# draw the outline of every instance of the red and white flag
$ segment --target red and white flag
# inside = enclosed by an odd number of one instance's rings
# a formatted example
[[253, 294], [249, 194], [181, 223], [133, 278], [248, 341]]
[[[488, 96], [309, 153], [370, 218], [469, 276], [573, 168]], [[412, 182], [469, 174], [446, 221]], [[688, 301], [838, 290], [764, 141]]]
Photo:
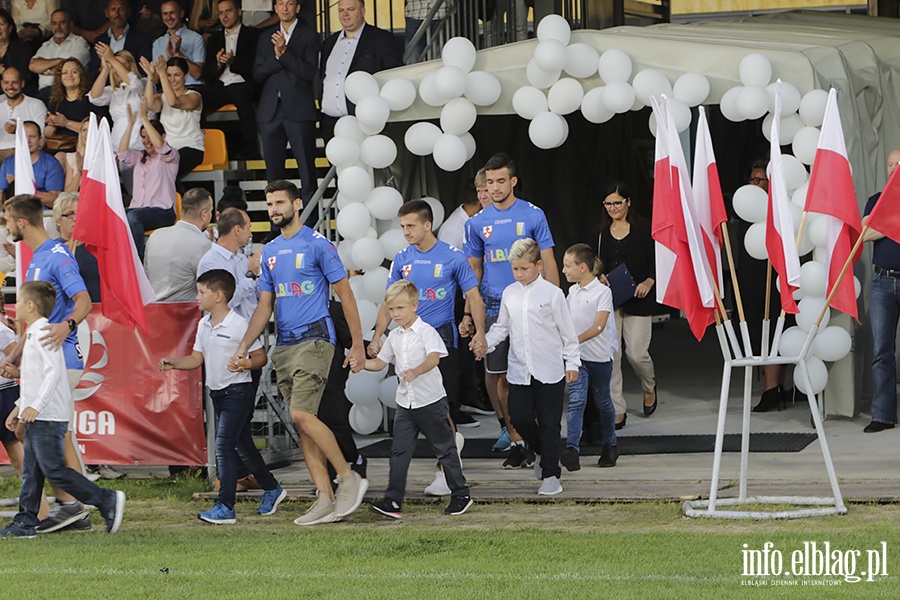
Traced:
[[868, 216], [866, 226], [882, 234], [900, 244], [900, 168], [895, 168], [879, 198]]
[[[825, 114], [806, 198], [805, 211], [822, 214], [818, 218], [827, 220], [826, 263], [828, 267], [828, 290], [833, 289], [840, 273], [861, 233], [862, 226], [836, 98], [837, 92], [833, 87], [829, 93]], [[832, 299], [831, 306], [858, 319], [858, 311], [853, 278], [850, 270], [850, 276], [845, 276]], [[856, 263], [861, 253], [861, 247], [851, 261]]]
[[721, 254], [723, 244], [722, 223], [727, 223], [728, 219], [720, 184], [716, 161], [704, 107], [699, 105], [692, 185], [695, 210], [701, 228], [704, 234], [704, 242], [709, 264], [714, 265], [713, 271], [719, 291], [723, 290], [723, 276]]
[[[26, 194], [34, 195], [36, 191], [36, 185], [33, 165], [23, 121], [19, 118], [17, 122], [15, 138], [14, 178], [14, 189], [15, 195]], [[16, 243], [16, 286], [17, 290], [25, 279], [26, 271], [34, 253], [22, 240]]]
[[105, 119], [97, 126], [92, 114], [85, 157], [85, 171], [79, 197], [78, 212], [73, 237], [84, 243], [86, 247], [98, 260], [101, 289], [101, 311], [105, 317], [128, 328], [138, 327], [145, 335], [148, 331], [144, 306], [154, 300], [155, 295], [140, 262], [126, 217], [108, 123]]
[[769, 189], [768, 194], [768, 210], [766, 224], [766, 247], [769, 259], [780, 278], [780, 292], [782, 309], [788, 314], [797, 314], [799, 310], [792, 294], [799, 288], [800, 272], [800, 263], [794, 235], [794, 228], [790, 208], [790, 202], [783, 170], [780, 142], [781, 80], [776, 82], [775, 102], [771, 130]]

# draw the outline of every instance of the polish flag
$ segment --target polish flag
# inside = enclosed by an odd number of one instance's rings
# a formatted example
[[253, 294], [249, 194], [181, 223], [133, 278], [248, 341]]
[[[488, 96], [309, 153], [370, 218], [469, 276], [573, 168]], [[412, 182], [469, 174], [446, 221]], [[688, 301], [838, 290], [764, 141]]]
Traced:
[[[825, 114], [806, 198], [805, 211], [822, 214], [819, 218], [827, 220], [827, 242], [826, 251], [828, 270], [828, 290], [833, 289], [840, 273], [861, 233], [862, 226], [836, 98], [837, 92], [833, 87], [829, 93]], [[858, 322], [858, 310], [852, 271], [849, 276], [845, 276], [832, 299], [831, 306], [854, 317]], [[856, 262], [861, 254], [861, 247], [851, 262]]]
[[138, 327], [145, 335], [148, 331], [144, 306], [154, 300], [154, 293], [140, 262], [127, 220], [122, 199], [117, 168], [111, 142], [109, 125], [105, 119], [98, 126], [92, 113], [85, 155], [85, 166], [79, 198], [78, 211], [73, 238], [83, 242], [88, 250], [97, 257], [101, 284], [101, 311], [105, 317], [128, 328]]
[[[23, 122], [20, 117], [17, 121], [15, 139], [14, 178], [14, 189], [15, 195], [26, 194], [34, 195], [36, 191], [36, 185], [33, 165]], [[25, 275], [33, 256], [32, 249], [20, 240], [16, 244], [16, 286], [17, 290], [25, 280]]]
[[723, 278], [721, 252], [723, 244], [722, 223], [727, 223], [728, 219], [720, 184], [716, 161], [704, 107], [699, 106], [692, 185], [695, 210], [701, 228], [704, 234], [704, 246], [707, 253], [709, 264], [714, 265], [713, 271], [719, 290], [723, 290]]
[[900, 244], [900, 195], [900, 168], [895, 168], [879, 198], [868, 216], [866, 227], [874, 230]]
[[770, 163], [768, 202], [768, 210], [766, 224], [766, 247], [769, 259], [780, 278], [780, 292], [782, 309], [788, 314], [797, 314], [799, 310], [792, 294], [799, 288], [800, 270], [799, 256], [794, 237], [793, 222], [789, 206], [790, 202], [783, 170], [780, 142], [781, 80], [776, 81], [775, 103], [773, 113], [774, 117], [771, 128]]

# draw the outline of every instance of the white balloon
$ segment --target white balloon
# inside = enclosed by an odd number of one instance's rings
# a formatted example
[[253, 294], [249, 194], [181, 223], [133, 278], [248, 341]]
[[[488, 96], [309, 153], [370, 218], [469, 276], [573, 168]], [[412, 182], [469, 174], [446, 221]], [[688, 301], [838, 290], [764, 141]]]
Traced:
[[377, 305], [384, 301], [385, 292], [389, 276], [389, 272], [386, 268], [379, 266], [366, 272], [362, 277], [362, 285], [363, 299], [367, 300]]
[[346, 206], [354, 202], [345, 196], [336, 191], [335, 196], [334, 206], [336, 206], [339, 211], [346, 207]]
[[342, 167], [350, 166], [358, 160], [360, 155], [360, 144], [353, 138], [346, 136], [335, 136], [326, 144], [325, 151], [326, 156], [331, 164]]
[[809, 261], [801, 265], [800, 286], [806, 296], [825, 297], [827, 285], [827, 268], [821, 263], [814, 261]]
[[564, 135], [565, 130], [563, 123], [564, 119], [558, 114], [551, 112], [545, 112], [538, 115], [534, 118], [529, 126], [529, 136], [533, 144], [537, 147], [543, 149], [549, 149], [557, 147]]
[[747, 184], [735, 191], [732, 202], [735, 211], [740, 218], [751, 223], [764, 223], [766, 219], [768, 197], [767, 192], [758, 186]]
[[832, 362], [839, 361], [850, 353], [852, 345], [852, 340], [850, 335], [844, 328], [836, 326], [830, 326], [819, 331], [813, 343], [812, 351], [815, 356], [823, 361]]
[[342, 171], [338, 178], [338, 187], [339, 191], [350, 199], [359, 202], [365, 201], [369, 194], [373, 188], [372, 178], [368, 171], [361, 167], [357, 166], [349, 166]]
[[413, 154], [420, 156], [427, 156], [433, 152], [434, 145], [437, 140], [442, 134], [441, 129], [435, 124], [428, 122], [418, 122], [409, 127], [404, 136], [404, 143], [407, 149]]
[[[355, 241], [352, 250], [352, 260], [363, 270], [370, 270], [380, 266], [384, 260], [383, 248], [377, 237], [371, 237], [365, 236]], [[368, 328], [364, 327], [362, 331], [367, 331], [374, 326], [374, 319], [372, 323]]]
[[[344, 239], [338, 243], [337, 247], [340, 260], [346, 270], [359, 270], [359, 267], [352, 261], [352, 247], [355, 242], [353, 239]], [[351, 288], [354, 281], [358, 277], [350, 277]], [[354, 289], [355, 296], [357, 293]]]
[[780, 141], [781, 145], [791, 144], [796, 134], [803, 126], [803, 122], [797, 114], [792, 114], [781, 119], [781, 130]]
[[377, 219], [382, 219], [387, 220], [395, 217], [403, 203], [403, 199], [402, 195], [396, 188], [389, 186], [380, 186], [374, 188], [365, 201], [365, 205], [373, 216]]
[[512, 103], [515, 113], [525, 119], [530, 120], [540, 113], [548, 110], [548, 102], [547, 97], [544, 92], [535, 87], [529, 86], [523, 86], [518, 89], [513, 96]]
[[469, 131], [476, 121], [477, 115], [477, 110], [474, 104], [466, 98], [459, 97], [449, 101], [442, 109], [440, 118], [441, 128], [444, 133], [459, 136]]
[[562, 115], [569, 114], [575, 111], [580, 107], [584, 94], [581, 83], [575, 79], [566, 77], [568, 78], [562, 78], [551, 87], [548, 94], [548, 104], [550, 111]]
[[566, 47], [564, 44], [556, 40], [548, 40], [540, 42], [535, 48], [533, 60], [540, 69], [547, 72], [552, 72], [561, 71], [566, 65], [568, 57]]
[[445, 211], [443, 204], [437, 198], [431, 197], [423, 197], [422, 200], [426, 201], [431, 206], [433, 214], [433, 224], [432, 222], [433, 231], [436, 231], [444, 221]]
[[376, 376], [372, 373], [365, 371], [349, 374], [346, 382], [344, 391], [347, 398], [353, 405], [357, 405], [378, 406], [379, 401], [378, 397], [379, 383]]
[[563, 129], [563, 133], [560, 140], [556, 146], [557, 147], [561, 146], [567, 139], [569, 134], [569, 126], [567, 121], [564, 117], [562, 121]]
[[827, 246], [827, 239], [828, 219], [821, 215], [814, 215], [814, 213], [810, 213], [808, 217], [807, 224], [810, 239], [815, 247], [824, 248]]
[[765, 223], [755, 223], [748, 228], [744, 241], [745, 248], [750, 256], [757, 260], [767, 260], [767, 253], [765, 243], [766, 226]]
[[603, 52], [600, 56], [598, 64], [598, 71], [600, 76], [606, 84], [617, 82], [626, 82], [630, 79], [633, 68], [632, 60], [626, 52], [618, 49], [610, 49]]
[[355, 405], [350, 408], [349, 422], [354, 431], [362, 435], [368, 435], [374, 433], [382, 423], [383, 413], [381, 406], [376, 407], [365, 405]]
[[764, 87], [757, 85], [748, 85], [741, 90], [737, 98], [737, 108], [740, 113], [745, 119], [752, 120], [762, 117], [768, 109], [769, 103], [769, 97]]
[[571, 32], [569, 24], [562, 16], [554, 14], [549, 14], [541, 19], [536, 28], [536, 35], [539, 41], [552, 40], [556, 40], [565, 46], [569, 43]]
[[604, 104], [608, 109], [617, 114], [628, 112], [634, 103], [635, 99], [635, 94], [634, 90], [627, 82], [615, 81], [607, 85], [604, 89], [602, 97]]
[[584, 43], [575, 43], [570, 45], [566, 48], [567, 56], [567, 60], [564, 69], [568, 74], [575, 78], [584, 79], [591, 77], [596, 74], [598, 70], [599, 52], [593, 47]]
[[584, 96], [582, 100], [581, 109], [583, 116], [589, 121], [593, 123], [602, 123], [607, 121], [613, 117], [615, 113], [605, 106], [603, 99], [604, 87], [598, 87], [588, 91]]
[[374, 227], [370, 225], [363, 237], [365, 237], [373, 239], [378, 239], [378, 236], [377, 231]]
[[723, 116], [730, 121], [737, 122], [743, 121], [745, 118], [738, 108], [738, 98], [743, 88], [741, 87], [733, 87], [726, 91], [720, 101], [720, 110]]
[[797, 132], [792, 141], [792, 149], [793, 155], [805, 165], [812, 165], [816, 155], [820, 134], [820, 129], [813, 127], [804, 127]]
[[382, 234], [379, 238], [385, 257], [392, 258], [396, 256], [396, 254], [406, 248], [408, 244], [401, 229], [389, 229]]
[[472, 69], [476, 60], [476, 50], [474, 45], [468, 38], [462, 37], [455, 37], [448, 40], [443, 46], [441, 54], [442, 61], [445, 66], [451, 66], [459, 69], [465, 73], [469, 73]]
[[366, 164], [374, 168], [387, 168], [394, 162], [397, 156], [397, 149], [393, 140], [387, 136], [381, 135], [375, 135], [366, 138], [362, 143], [360, 147], [360, 158]]
[[492, 105], [498, 101], [502, 92], [502, 87], [499, 81], [493, 74], [483, 71], [476, 71], [467, 74], [467, 84], [465, 95], [472, 103], [478, 106], [488, 106]]
[[790, 193], [800, 187], [808, 178], [808, 173], [805, 166], [796, 158], [790, 155], [782, 155], [782, 164], [786, 187]]
[[652, 69], [644, 69], [636, 74], [632, 83], [637, 98], [646, 105], [651, 105], [650, 97], [655, 97], [660, 101], [663, 94], [670, 98], [672, 97], [672, 87], [667, 77], [659, 71]]
[[823, 121], [828, 95], [828, 91], [815, 89], [808, 92], [802, 97], [799, 109], [799, 115], [805, 125], [813, 127], [820, 127]]
[[854, 287], [855, 297], [858, 299], [861, 293], [861, 284], [860, 280], [856, 277], [854, 275]]
[[435, 91], [447, 100], [459, 97], [466, 91], [467, 81], [466, 72], [454, 66], [446, 66], [441, 68], [436, 72], [434, 81]]
[[346, 98], [351, 102], [358, 105], [362, 99], [367, 96], [379, 94], [379, 86], [377, 81], [374, 76], [367, 72], [363, 71], [356, 71], [348, 74], [344, 81], [344, 90]]
[[443, 134], [436, 142], [434, 147], [433, 156], [435, 162], [442, 170], [450, 172], [459, 170], [466, 162], [467, 149], [465, 144], [459, 136], [451, 134]]
[[793, 191], [791, 198], [791, 202], [801, 207], [801, 208], [805, 208], [806, 199], [808, 187], [808, 182], [806, 182], [800, 186]]
[[399, 386], [399, 378], [395, 375], [387, 377], [380, 383], [378, 393], [378, 399], [388, 408], [396, 409], [397, 405], [396, 400], [396, 393]]
[[419, 84], [419, 95], [423, 101], [430, 106], [435, 107], [442, 106], [448, 99], [448, 98], [440, 94], [437, 90], [435, 82], [436, 73], [430, 73], [423, 78]]
[[467, 132], [460, 136], [459, 137], [463, 142], [466, 148], [466, 163], [473, 158], [477, 149], [476, 141], [475, 140], [471, 133]]
[[[793, 85], [787, 82], [782, 81], [781, 115], [786, 116], [795, 113], [799, 108], [801, 99], [801, 95], [798, 89]], [[770, 98], [770, 111], [774, 111], [774, 105], [777, 82], [774, 82], [765, 87]]]
[[334, 136], [346, 136], [356, 140], [357, 143], [362, 143], [366, 136], [360, 129], [358, 119], [352, 115], [346, 115], [337, 120], [335, 124], [334, 131]]
[[[797, 326], [808, 332], [815, 323], [825, 304], [825, 298], [809, 296], [804, 298], [797, 304], [800, 311], [796, 316]], [[828, 308], [818, 329], [821, 330], [827, 327], [830, 317], [830, 310]]]
[[679, 133], [685, 131], [690, 125], [692, 118], [691, 108], [685, 102], [675, 99], [671, 99], [669, 103], [672, 113], [676, 128]]
[[370, 95], [365, 97], [357, 104], [355, 113], [361, 128], [364, 132], [373, 132], [377, 133], [382, 130], [390, 115], [390, 108], [387, 101], [379, 95]]
[[822, 360], [814, 356], [809, 356], [805, 362], [806, 369], [809, 376], [812, 389], [808, 389], [806, 380], [802, 375], [800, 371], [800, 365], [795, 366], [793, 373], [793, 380], [796, 387], [803, 393], [807, 395], [821, 393], [827, 385], [828, 377], [828, 372], [827, 368]]
[[804, 331], [798, 327], [794, 326], [784, 330], [779, 347], [779, 355], [787, 357], [798, 356], [808, 336], [808, 332]]
[[388, 81], [383, 85], [380, 94], [388, 103], [391, 111], [403, 111], [410, 107], [416, 99], [416, 90], [415, 86], [409, 79], [403, 78], [396, 78]]
[[635, 99], [630, 110], [633, 111], [639, 111], [645, 107], [648, 106], [642, 102], [636, 95]]
[[555, 71], [549, 72], [540, 68], [533, 58], [526, 66], [526, 77], [531, 86], [541, 89], [546, 89], [552, 86], [559, 78], [561, 71]]
[[691, 107], [697, 106], [703, 103], [707, 98], [710, 92], [710, 85], [709, 81], [704, 75], [692, 72], [688, 72], [679, 76], [674, 85], [673, 90], [674, 98], [684, 102]]
[[651, 133], [655, 138], [657, 135], [657, 128], [658, 126], [655, 114], [652, 111], [648, 119], [648, 126]]
[[746, 87], [752, 85], [764, 87], [771, 81], [772, 73], [772, 66], [768, 58], [758, 53], [750, 53], [743, 58], [739, 66], [739, 73], [741, 81]]

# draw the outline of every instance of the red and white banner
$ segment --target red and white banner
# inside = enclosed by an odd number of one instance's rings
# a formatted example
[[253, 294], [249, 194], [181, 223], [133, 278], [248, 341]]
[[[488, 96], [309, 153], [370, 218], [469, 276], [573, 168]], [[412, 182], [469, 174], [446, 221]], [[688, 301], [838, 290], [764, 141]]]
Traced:
[[[205, 465], [207, 461], [206, 435], [204, 426], [201, 370], [158, 372], [158, 362], [161, 357], [185, 356], [191, 353], [200, 313], [195, 303], [154, 303], [146, 307], [148, 321], [153, 323], [153, 334], [144, 338], [137, 330], [124, 327], [103, 316], [98, 304], [78, 330], [80, 345], [85, 357], [85, 371], [75, 393], [76, 431], [86, 464], [135, 465]], [[4, 463], [8, 462], [0, 445], [0, 457]], [[7, 306], [8, 313], [14, 314], [14, 306]]]

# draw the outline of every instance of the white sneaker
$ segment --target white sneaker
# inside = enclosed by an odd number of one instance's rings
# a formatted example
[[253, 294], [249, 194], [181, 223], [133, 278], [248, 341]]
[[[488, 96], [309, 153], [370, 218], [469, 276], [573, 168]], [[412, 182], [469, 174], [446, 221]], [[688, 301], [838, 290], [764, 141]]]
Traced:
[[431, 496], [443, 496], [450, 495], [451, 491], [447, 484], [445, 476], [442, 470], [438, 470], [432, 483], [425, 488], [424, 493]]
[[[462, 467], [461, 453], [464, 447], [465, 443], [465, 439], [463, 435], [458, 431], [457, 431], [455, 435], [455, 443], [460, 460], [460, 467]], [[451, 492], [447, 492], [448, 494]]]
[[560, 482], [558, 478], [554, 476], [543, 479], [541, 485], [537, 493], [544, 496], [551, 496], [560, 494], [563, 490]]

